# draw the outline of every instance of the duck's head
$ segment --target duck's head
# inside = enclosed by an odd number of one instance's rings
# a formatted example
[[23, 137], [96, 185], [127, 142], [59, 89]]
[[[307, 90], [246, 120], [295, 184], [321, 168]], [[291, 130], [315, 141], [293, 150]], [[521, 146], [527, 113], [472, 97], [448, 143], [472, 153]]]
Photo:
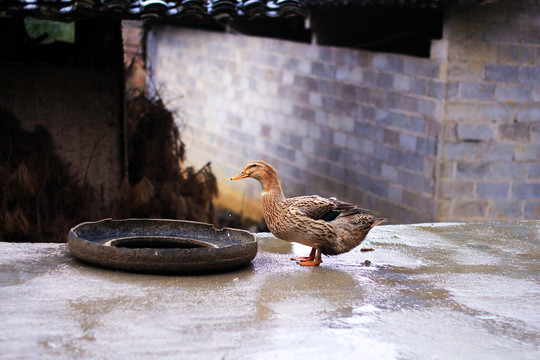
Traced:
[[232, 178], [230, 180], [236, 180], [243, 179], [249, 177], [253, 178], [260, 181], [262, 183], [265, 179], [266, 181], [269, 177], [278, 176], [272, 166], [261, 160], [255, 160], [257, 161], [252, 161], [248, 163], [240, 173]]

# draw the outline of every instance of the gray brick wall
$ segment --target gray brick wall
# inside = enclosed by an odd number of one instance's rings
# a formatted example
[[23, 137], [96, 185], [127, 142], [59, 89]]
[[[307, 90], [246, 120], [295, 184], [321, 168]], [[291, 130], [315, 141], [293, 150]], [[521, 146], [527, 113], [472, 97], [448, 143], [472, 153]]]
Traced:
[[[529, 35], [540, 31], [540, 10], [538, 2], [516, 1], [512, 2], [498, 2], [489, 6], [473, 9], [449, 20], [445, 26], [445, 36], [448, 40], [448, 81], [449, 95], [445, 104], [444, 139], [441, 150], [442, 165], [439, 198], [439, 220], [465, 219], [470, 220], [540, 218], [539, 178], [534, 175], [540, 161], [540, 138], [534, 132], [540, 120], [540, 100], [537, 95], [540, 88], [540, 73], [538, 51], [540, 37]], [[474, 28], [474, 37], [466, 32]]]
[[[311, 45], [277, 40], [238, 36], [164, 26], [154, 28], [150, 41], [155, 48], [150, 62], [155, 65], [155, 81], [172, 100], [183, 94], [181, 101], [172, 101], [173, 105], [186, 113], [188, 132], [188, 158], [197, 164], [211, 160], [217, 173], [221, 174], [220, 185], [227, 188], [227, 179], [251, 159], [263, 158], [273, 164], [281, 175], [287, 195], [314, 193], [337, 196], [375, 210], [392, 219], [408, 222], [432, 220], [436, 206], [434, 194], [435, 185], [433, 176], [437, 157], [437, 143], [442, 127], [438, 119], [443, 109], [444, 84], [441, 77], [441, 63], [435, 60]], [[247, 191], [250, 197], [257, 197], [258, 185], [243, 189], [235, 183], [239, 191]]]
[[336, 196], [373, 209], [393, 221], [410, 222], [438, 220], [511, 219], [540, 217], [539, 173], [540, 143], [540, 60], [539, 39], [534, 34], [540, 23], [538, 4], [522, 0], [511, 2], [499, 2], [450, 17], [445, 26], [443, 39], [433, 43], [431, 59], [387, 54], [174, 27], [170, 25], [155, 25], [149, 36], [149, 60], [155, 83], [170, 105], [185, 115], [188, 160], [198, 165], [211, 161], [220, 181], [223, 203], [232, 208], [239, 204], [249, 214], [255, 214], [260, 189], [255, 182], [231, 183], [228, 179], [253, 158], [266, 160], [276, 166], [288, 196], [314, 193]]

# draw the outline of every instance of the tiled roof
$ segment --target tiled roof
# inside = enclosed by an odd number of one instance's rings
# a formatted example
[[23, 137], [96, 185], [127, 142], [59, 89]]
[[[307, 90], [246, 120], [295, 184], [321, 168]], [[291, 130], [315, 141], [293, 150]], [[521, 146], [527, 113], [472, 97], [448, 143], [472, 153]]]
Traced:
[[[309, 5], [316, 6], [342, 6], [346, 5], [369, 6], [402, 6], [406, 7], [421, 6], [437, 6], [444, 2], [444, 0], [307, 0]], [[467, 1], [472, 1], [470, 0], [464, 0]]]
[[124, 19], [140, 19], [153, 18], [172, 19], [186, 17], [200, 17], [226, 18], [242, 16], [253, 17], [257, 16], [274, 17], [305, 16], [305, 0], [168, 0], [0, 0], [0, 11], [5, 11], [9, 15], [35, 16], [69, 20], [85, 17], [92, 17], [108, 15], [117, 16]]
[[332, 6], [390, 6], [413, 7], [436, 7], [445, 2], [452, 1], [463, 3], [490, 3], [498, 0], [0, 0], [0, 12], [5, 12], [9, 15], [18, 15], [51, 18], [59, 20], [74, 20], [81, 18], [104, 16], [115, 16], [125, 19], [136, 19], [157, 18], [171, 20], [189, 17], [206, 18], [267, 17], [291, 17], [298, 16], [305, 17], [309, 7]]

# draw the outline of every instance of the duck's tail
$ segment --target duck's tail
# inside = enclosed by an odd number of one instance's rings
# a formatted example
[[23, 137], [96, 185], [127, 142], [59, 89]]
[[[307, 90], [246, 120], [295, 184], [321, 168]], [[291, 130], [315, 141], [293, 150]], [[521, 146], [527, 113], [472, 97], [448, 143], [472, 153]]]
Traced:
[[386, 219], [373, 217], [375, 216], [362, 212], [351, 216], [339, 217], [331, 222], [336, 233], [335, 241], [329, 246], [321, 247], [321, 252], [326, 255], [335, 255], [347, 252], [359, 245], [365, 238], [369, 231], [375, 226], [383, 223]]

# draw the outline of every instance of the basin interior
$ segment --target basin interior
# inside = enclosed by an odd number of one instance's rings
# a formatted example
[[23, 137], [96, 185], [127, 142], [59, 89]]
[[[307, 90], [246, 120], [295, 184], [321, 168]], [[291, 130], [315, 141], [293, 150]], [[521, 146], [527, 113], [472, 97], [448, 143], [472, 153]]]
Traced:
[[185, 238], [164, 236], [134, 236], [132, 237], [124, 237], [115, 239], [108, 241], [105, 245], [124, 248], [135, 249], [145, 248], [162, 249], [183, 249], [206, 248], [217, 248], [217, 246], [211, 243], [199, 240]]

